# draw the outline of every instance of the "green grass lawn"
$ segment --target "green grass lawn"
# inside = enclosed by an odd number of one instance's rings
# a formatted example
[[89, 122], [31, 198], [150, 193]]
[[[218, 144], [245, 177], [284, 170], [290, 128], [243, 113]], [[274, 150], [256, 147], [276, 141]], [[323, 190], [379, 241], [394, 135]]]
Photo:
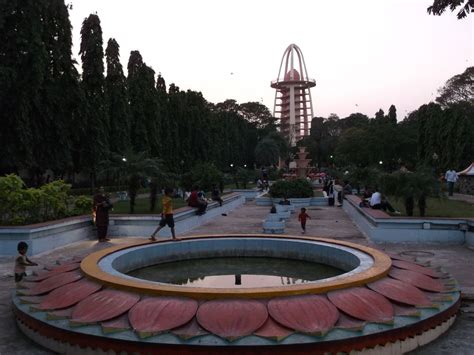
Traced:
[[[135, 210], [135, 214], [161, 214], [162, 210], [161, 200], [162, 196], [158, 194], [154, 213], [150, 211], [150, 199], [148, 198], [136, 199]], [[126, 201], [119, 201], [114, 203], [114, 207], [111, 213], [116, 214], [129, 214], [129, 200]], [[186, 201], [180, 198], [173, 198], [173, 210], [187, 205]]]
[[[464, 217], [474, 217], [474, 205], [462, 201], [450, 200], [446, 198], [428, 198], [427, 203], [426, 213], [426, 217], [447, 217], [451, 218]], [[401, 199], [396, 200], [394, 197], [390, 197], [389, 200], [392, 205], [396, 210], [400, 211], [402, 215], [407, 215], [403, 204], [403, 200]], [[419, 216], [419, 211], [417, 206], [415, 203], [414, 216]]]

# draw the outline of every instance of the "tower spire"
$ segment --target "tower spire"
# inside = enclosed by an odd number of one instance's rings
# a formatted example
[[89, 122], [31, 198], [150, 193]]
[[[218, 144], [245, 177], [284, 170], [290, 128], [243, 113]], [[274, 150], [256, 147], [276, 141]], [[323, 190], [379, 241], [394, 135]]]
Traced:
[[280, 119], [281, 131], [293, 147], [297, 141], [309, 134], [310, 126], [310, 121], [313, 116], [313, 109], [310, 88], [316, 86], [316, 81], [308, 77], [305, 63], [303, 55], [299, 47], [295, 44], [290, 44], [283, 54], [279, 70], [277, 79], [271, 82], [271, 87], [276, 89], [273, 116]]

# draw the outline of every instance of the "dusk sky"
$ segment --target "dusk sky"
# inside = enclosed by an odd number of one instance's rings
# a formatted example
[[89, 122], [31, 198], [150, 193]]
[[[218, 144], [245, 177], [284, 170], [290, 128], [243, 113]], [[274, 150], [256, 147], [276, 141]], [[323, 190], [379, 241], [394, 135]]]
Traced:
[[165, 78], [167, 85], [174, 83], [183, 90], [201, 91], [207, 100], [215, 103], [234, 98], [237, 102], [260, 101], [272, 111], [275, 92], [270, 86], [271, 80], [276, 80], [282, 55], [288, 44], [295, 43], [303, 51], [309, 77], [316, 79], [317, 85], [312, 91], [314, 115], [326, 117], [332, 112], [343, 118], [354, 112], [360, 112], [372, 117], [380, 107], [386, 112], [391, 104], [396, 104], [399, 121], [409, 112], [436, 98], [437, 90], [451, 77], [474, 65], [474, 15], [470, 14], [466, 19], [458, 20], [449, 10], [442, 16], [427, 15], [426, 9], [434, 0], [341, 0], [336, 2], [315, 0], [272, 1], [258, 0], [221, 1], [215, 0], [133, 1], [113, 0], [81, 0], [72, 2], [73, 8], [70, 12], [73, 29], [74, 57], [81, 63], [78, 55], [82, 22], [90, 13], [97, 13], [101, 20], [105, 48], [109, 37], [115, 38], [120, 46], [121, 60], [125, 70], [131, 50], [139, 50], [145, 62]]

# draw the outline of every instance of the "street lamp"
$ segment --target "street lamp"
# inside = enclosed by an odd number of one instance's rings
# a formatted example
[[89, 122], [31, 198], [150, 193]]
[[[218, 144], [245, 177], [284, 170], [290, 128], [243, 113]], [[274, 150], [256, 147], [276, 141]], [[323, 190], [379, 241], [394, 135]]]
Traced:
[[381, 159], [379, 162], [379, 165], [382, 165], [383, 163], [383, 161]]
[[248, 167], [246, 166], [248, 165], [244, 164], [244, 168]]
[[122, 159], [123, 162], [126, 162], [127, 160], [124, 156]]

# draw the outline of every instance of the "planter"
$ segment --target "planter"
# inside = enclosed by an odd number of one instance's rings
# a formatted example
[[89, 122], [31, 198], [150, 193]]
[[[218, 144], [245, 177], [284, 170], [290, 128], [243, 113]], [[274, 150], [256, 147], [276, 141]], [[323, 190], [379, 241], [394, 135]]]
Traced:
[[256, 197], [255, 200], [257, 206], [272, 206], [273, 204], [273, 202], [271, 198], [269, 197]]
[[310, 205], [313, 206], [328, 206], [328, 198], [326, 197], [313, 197], [311, 200]]
[[[310, 206], [312, 198], [313, 197], [308, 197], [310, 198], [290, 198], [288, 199], [293, 207], [296, 209]], [[274, 203], [274, 204], [278, 204], [279, 201], [281, 201], [281, 198], [274, 198], [272, 199]]]

